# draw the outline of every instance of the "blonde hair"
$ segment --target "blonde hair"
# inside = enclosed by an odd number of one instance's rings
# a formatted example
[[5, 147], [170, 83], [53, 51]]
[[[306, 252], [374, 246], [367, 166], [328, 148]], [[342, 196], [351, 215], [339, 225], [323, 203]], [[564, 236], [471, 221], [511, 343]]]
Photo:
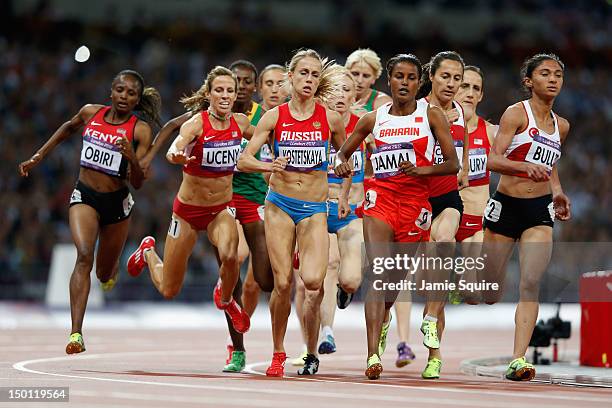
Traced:
[[376, 53], [372, 50], [368, 48], [358, 49], [351, 53], [346, 60], [345, 67], [349, 69], [355, 64], [361, 62], [365, 63], [372, 68], [372, 69], [377, 80], [380, 77], [383, 71], [381, 60]]
[[[318, 60], [322, 67], [318, 87], [314, 95], [315, 98], [325, 103], [328, 100], [333, 97], [337, 96], [340, 86], [340, 81], [344, 73], [341, 69], [344, 68], [333, 61], [335, 60], [328, 60], [328, 58], [322, 58], [314, 49], [301, 49], [294, 54], [286, 68], [287, 73], [294, 71], [299, 61], [306, 57], [310, 57]], [[285, 84], [290, 92], [290, 84], [287, 75]]]
[[212, 89], [212, 83], [217, 77], [224, 76], [229, 76], [233, 79], [236, 89], [238, 86], [238, 82], [234, 73], [226, 67], [220, 66], [215, 66], [208, 74], [203, 85], [195, 92], [190, 96], [185, 96], [180, 99], [180, 103], [184, 105], [185, 109], [192, 112], [198, 112], [207, 109], [209, 105], [209, 95]]

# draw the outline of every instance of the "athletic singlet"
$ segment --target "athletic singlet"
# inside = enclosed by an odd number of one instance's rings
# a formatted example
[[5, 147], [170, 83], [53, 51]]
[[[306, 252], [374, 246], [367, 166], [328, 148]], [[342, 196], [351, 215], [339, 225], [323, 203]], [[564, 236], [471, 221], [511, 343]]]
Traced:
[[238, 159], [240, 152], [240, 144], [242, 136], [242, 131], [232, 115], [229, 128], [224, 130], [217, 130], [213, 128], [210, 122], [208, 111], [201, 111], [202, 123], [202, 134], [189, 144], [185, 150], [188, 155], [195, 156], [195, 160], [187, 164], [183, 167], [183, 171], [188, 174], [201, 177], [220, 177], [232, 174]]
[[278, 117], [274, 132], [274, 153], [276, 157], [289, 157], [289, 161], [286, 167], [287, 171], [311, 171], [318, 170], [327, 172], [328, 163], [327, 159], [329, 140], [331, 133], [326, 113], [325, 106], [315, 102], [315, 108], [311, 117], [301, 121], [296, 119], [291, 115], [288, 103], [284, 103], [278, 107]]
[[121, 155], [120, 146], [115, 143], [120, 138], [125, 138], [132, 143], [134, 142], [134, 131], [138, 119], [135, 115], [131, 115], [125, 122], [118, 124], [114, 124], [108, 123], [105, 119], [105, 115], [112, 107], [106, 106], [99, 109], [85, 126], [83, 132], [83, 142], [79, 166], [101, 172], [108, 175], [124, 179], [127, 173], [128, 160]]
[[488, 185], [490, 180], [490, 174], [487, 168], [487, 160], [491, 147], [488, 136], [487, 131], [486, 121], [479, 117], [477, 128], [471, 133], [469, 133], [469, 149], [468, 153], [469, 159], [469, 171], [468, 175], [470, 187], [475, 186]]
[[[240, 195], [253, 202], [263, 205], [265, 200], [265, 196], [268, 188], [262, 173], [247, 173], [239, 172], [235, 167], [233, 181], [233, 192]], [[264, 111], [262, 107], [255, 102], [252, 102], [252, 107], [247, 116], [252, 126], [256, 126], [263, 115]], [[272, 161], [264, 159], [264, 155], [270, 156], [270, 150], [267, 142], [255, 156], [258, 160], [267, 161]], [[247, 138], [242, 138], [240, 147], [242, 152], [245, 148], [248, 142]]]
[[372, 89], [371, 95], [370, 96], [365, 104], [364, 103], [363, 109], [367, 111], [368, 112], [370, 112], [374, 110], [374, 103], [376, 99], [378, 92], [376, 89]]
[[[561, 142], [557, 118], [555, 114], [551, 111], [554, 124], [554, 132], [549, 135], [538, 128], [528, 100], [521, 102], [528, 119], [528, 123], [525, 129], [514, 136], [510, 145], [506, 150], [505, 155], [509, 160], [527, 162], [545, 166], [550, 173], [554, 165], [561, 158]], [[528, 178], [526, 173], [515, 174], [520, 177]]]
[[410, 199], [427, 199], [429, 195], [428, 180], [424, 177], [407, 176], [399, 168], [399, 164], [404, 161], [409, 161], [417, 167], [432, 166], [435, 139], [429, 125], [428, 116], [428, 103], [422, 99], [417, 101], [416, 109], [412, 114], [405, 116], [394, 116], [389, 114], [392, 102], [387, 103], [376, 110], [376, 121], [372, 133], [375, 139], [376, 150], [371, 156], [372, 163], [377, 186], [387, 188], [402, 196], [410, 196]]
[[[363, 142], [352, 155], [351, 157], [353, 164], [353, 168], [352, 183], [362, 183], [364, 178], [364, 159], [365, 145]], [[345, 129], [347, 139], [352, 133], [359, 119], [359, 117], [351, 113], [350, 119]], [[332, 167], [328, 171], [328, 183], [341, 184], [344, 179], [336, 176]], [[332, 144], [330, 143], [328, 164], [329, 163], [333, 165], [335, 162], [336, 151]]]
[[[459, 113], [459, 118], [450, 125], [450, 131], [458, 158], [460, 168], [462, 165], [463, 150], [465, 126], [465, 121], [463, 109], [458, 102], [453, 101], [453, 106]], [[458, 189], [458, 184], [457, 175], [446, 175], [444, 176], [434, 176], [430, 177], [430, 197], [436, 197]], [[439, 143], [436, 140], [433, 163], [434, 165], [443, 163], [444, 160]], [[429, 102], [426, 98], [422, 98], [427, 102]]]

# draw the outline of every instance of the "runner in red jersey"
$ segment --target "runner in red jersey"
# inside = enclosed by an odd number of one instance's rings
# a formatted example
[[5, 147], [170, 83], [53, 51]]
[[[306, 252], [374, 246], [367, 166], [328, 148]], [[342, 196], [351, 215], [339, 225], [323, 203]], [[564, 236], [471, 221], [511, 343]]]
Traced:
[[[453, 99], [463, 80], [464, 62], [460, 55], [453, 51], [443, 51], [432, 57], [425, 70], [429, 74], [423, 76], [419, 90], [418, 96], [424, 98], [430, 103], [441, 108], [446, 114], [457, 155], [462, 166], [458, 176], [452, 175], [430, 178], [430, 202], [432, 207], [433, 219], [431, 229], [431, 241], [440, 243], [435, 247], [437, 256], [441, 258], [453, 257], [455, 237], [460, 222], [463, 206], [458, 189], [468, 186], [467, 165], [467, 150], [462, 147], [467, 146], [469, 141], [464, 119], [462, 107]], [[439, 340], [444, 328], [444, 307], [445, 303], [442, 299], [447, 296], [447, 291], [430, 291], [423, 314], [424, 318], [420, 330], [424, 335], [423, 344], [429, 349], [429, 359], [426, 367], [421, 376], [427, 379], [438, 379], [442, 362], [439, 350], [440, 345]], [[433, 270], [428, 273], [429, 279], [441, 282], [448, 278], [448, 271]], [[434, 155], [434, 163], [441, 159], [437, 151]]]
[[[567, 120], [555, 114], [552, 110], [555, 99], [560, 93], [564, 78], [564, 65], [555, 54], [538, 54], [526, 60], [521, 70], [523, 85], [530, 98], [510, 106], [501, 117], [499, 129], [489, 156], [488, 169], [502, 174], [496, 191], [487, 204], [484, 224], [485, 232], [483, 249], [488, 271], [505, 273], [505, 265], [513, 248], [512, 242], [520, 241], [520, 299], [516, 309], [513, 359], [506, 372], [506, 378], [517, 381], [528, 381], [535, 377], [535, 368], [525, 360], [525, 356], [537, 319], [539, 308], [538, 300], [540, 280], [548, 265], [552, 251], [553, 226], [555, 218], [562, 221], [570, 219], [570, 199], [563, 193], [557, 170], [557, 162], [561, 155], [561, 147], [567, 136], [570, 127]], [[498, 300], [502, 293], [497, 293], [490, 299], [484, 298], [489, 303]]]
[[[272, 172], [269, 191], [266, 198], [265, 217], [266, 238], [274, 275], [274, 288], [270, 301], [274, 347], [273, 359], [265, 374], [272, 376], [283, 376], [286, 357], [284, 343], [287, 321], [291, 308], [292, 259], [296, 241], [299, 247], [301, 258], [309, 260], [300, 265], [299, 274], [306, 288], [304, 311], [308, 353], [302, 368], [298, 371], [298, 375], [312, 375], [318, 371], [317, 344], [320, 320], [319, 309], [323, 294], [321, 290], [327, 265], [329, 240], [327, 230], [327, 201], [328, 191], [327, 174], [328, 148], [330, 141], [338, 149], [345, 138], [344, 127], [340, 115], [317, 103], [315, 99], [324, 101], [335, 93], [335, 89], [342, 74], [313, 50], [301, 50], [294, 55], [288, 67], [288, 82], [291, 87], [291, 101], [266, 112], [258, 124], [256, 131], [240, 158], [238, 169], [245, 172]], [[257, 160], [255, 155], [267, 140], [273, 135], [275, 161], [271, 163]], [[339, 203], [340, 211], [345, 215], [349, 213], [347, 196], [351, 181], [344, 183]]]
[[237, 81], [232, 72], [225, 68], [217, 66], [209, 73], [204, 84], [204, 93], [198, 91], [191, 97], [181, 100], [188, 107], [201, 106], [203, 97], [210, 100], [210, 109], [198, 113], [182, 125], [180, 133], [173, 143], [166, 156], [171, 163], [183, 166], [183, 179], [173, 206], [173, 212], [164, 248], [164, 263], [155, 251], [155, 239], [149, 236], [144, 238], [139, 247], [128, 259], [128, 272], [135, 277], [148, 265], [153, 284], [166, 299], [171, 299], [179, 293], [183, 282], [188, 260], [200, 231], [206, 231], [210, 240], [218, 252], [220, 279], [214, 293], [214, 300], [217, 307], [228, 314], [236, 331], [245, 333], [250, 327], [249, 317], [231, 296], [239, 274], [237, 259], [238, 236], [231, 202], [233, 173], [240, 151], [240, 143], [243, 133], [252, 133], [253, 129], [245, 115], [232, 113], [231, 109], [236, 96]]
[[[159, 124], [159, 109], [161, 105], [161, 98], [155, 89], [145, 86], [142, 76], [135, 71], [126, 70], [119, 73], [112, 82], [111, 93], [111, 106], [95, 105], [86, 105], [71, 119], [62, 125], [40, 149], [28, 160], [20, 164], [19, 169], [22, 176], [28, 176], [30, 171], [58, 145], [65, 140], [79, 128], [84, 126], [79, 177], [70, 199], [69, 219], [72, 235], [77, 251], [77, 259], [70, 281], [70, 296], [72, 328], [69, 342], [65, 349], [68, 354], [84, 352], [85, 348], [82, 333], [82, 327], [90, 286], [90, 274], [93, 264], [97, 241], [96, 274], [104, 290], [110, 290], [114, 286], [119, 268], [119, 259], [128, 235], [129, 219], [134, 203], [127, 182], [137, 189], [142, 186], [144, 176], [138, 162], [145, 154], [151, 143], [152, 136], [151, 127], [147, 122]], [[141, 111], [146, 122], [137, 118], [132, 111]]]
[[[429, 193], [428, 177], [434, 175], [455, 174], [459, 168], [445, 117], [441, 109], [415, 99], [421, 74], [421, 64], [414, 55], [399, 54], [387, 62], [387, 73], [393, 101], [362, 117], [357, 124], [351, 136], [337, 154], [335, 170], [339, 176], [348, 176], [353, 171], [346, 161], [371, 132], [374, 136], [377, 150], [371, 157], [376, 181], [375, 185], [367, 190], [364, 206], [364, 235], [369, 259], [373, 259], [373, 254], [367, 243], [416, 242], [429, 240], [428, 231], [431, 221], [431, 208], [428, 201]], [[365, 302], [368, 345], [368, 352], [366, 376], [371, 379], [378, 379], [382, 371], [379, 347], [381, 331], [386, 311], [394, 304], [377, 299]], [[433, 166], [433, 150], [436, 139], [441, 146], [444, 162]], [[381, 254], [389, 258], [391, 253]], [[381, 256], [379, 249], [375, 256]]]
[[464, 210], [456, 237], [457, 242], [482, 242], [484, 234], [482, 227], [482, 219], [487, 201], [489, 197], [489, 185], [490, 177], [487, 168], [487, 159], [497, 127], [477, 115], [476, 110], [483, 97], [484, 78], [481, 70], [474, 66], [465, 66], [463, 81], [454, 99], [463, 106], [469, 138], [468, 155], [469, 169], [468, 174], [469, 186], [459, 191], [464, 205]]

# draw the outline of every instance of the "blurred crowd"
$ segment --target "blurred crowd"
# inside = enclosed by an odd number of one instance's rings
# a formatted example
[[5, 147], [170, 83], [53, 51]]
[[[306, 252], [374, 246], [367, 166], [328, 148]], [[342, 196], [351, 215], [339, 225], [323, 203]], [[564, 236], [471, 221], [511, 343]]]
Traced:
[[[67, 219], [69, 197], [77, 178], [81, 138], [78, 132], [56, 149], [25, 179], [18, 176], [18, 163], [29, 158], [61, 124], [72, 116], [86, 103], [108, 103], [112, 78], [121, 69], [132, 68], [142, 72], [148, 85], [156, 87], [163, 97], [163, 119], [167, 120], [183, 112], [177, 99], [200, 86], [208, 69], [218, 64], [226, 65], [238, 58], [251, 59], [260, 69], [271, 63], [284, 63], [294, 50], [302, 46], [312, 47], [341, 63], [353, 49], [366, 46], [376, 50], [384, 60], [398, 52], [413, 52], [425, 63], [437, 50], [454, 49], [461, 53], [467, 63], [479, 65], [485, 73], [484, 97], [479, 114], [497, 124], [506, 106], [520, 99], [519, 68], [524, 58], [540, 51], [556, 52], [566, 64], [565, 83], [554, 110], [569, 120], [571, 129], [560, 164], [560, 175], [565, 191], [572, 200], [573, 220], [555, 227], [556, 240], [569, 241], [612, 241], [612, 168], [609, 158], [612, 152], [612, 139], [607, 135], [612, 123], [612, 79], [608, 74], [612, 55], [610, 7], [604, 2], [596, 7], [578, 7], [579, 2], [540, 2], [536, 11], [544, 27], [526, 33], [511, 21], [501, 20], [487, 28], [486, 35], [466, 43], [454, 44], [452, 35], [437, 26], [407, 38], [394, 22], [363, 31], [358, 28], [366, 25], [368, 9], [354, 9], [350, 2], [335, 1], [339, 20], [348, 24], [333, 36], [307, 36], [296, 29], [287, 34], [276, 24], [269, 24], [260, 9], [251, 20], [238, 1], [231, 20], [203, 26], [172, 23], [164, 26], [135, 24], [128, 30], [116, 31], [111, 23], [87, 25], [73, 19], [59, 19], [45, 2], [31, 14], [18, 14], [4, 3], [0, 19], [0, 195], [0, 298], [41, 298], [55, 244], [72, 242]], [[181, 179], [181, 168], [168, 164], [161, 153], [153, 165], [153, 175], [135, 195], [136, 204], [125, 254], [129, 253], [144, 235], [165, 236], [171, 212], [171, 204]], [[204, 237], [192, 254], [186, 287], [196, 287], [215, 281], [216, 261]], [[122, 284], [114, 296], [133, 299], [150, 297], [154, 290], [145, 277], [130, 281], [122, 270]], [[87, 44], [93, 53], [87, 63], [76, 63], [73, 52], [82, 44]], [[531, 7], [537, 1], [503, 1], [499, 7]], [[454, 0], [433, 2], [439, 7], [470, 3]], [[384, 74], [376, 86], [386, 91]]]

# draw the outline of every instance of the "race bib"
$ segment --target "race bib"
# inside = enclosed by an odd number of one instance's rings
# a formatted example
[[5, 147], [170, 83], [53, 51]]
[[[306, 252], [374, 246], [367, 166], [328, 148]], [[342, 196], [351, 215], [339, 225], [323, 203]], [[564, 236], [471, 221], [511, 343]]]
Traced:
[[397, 143], [393, 144], [387, 144], [379, 146], [376, 151], [371, 157], [371, 161], [373, 166], [374, 172], [376, 178], [385, 178], [394, 176], [402, 172], [399, 168], [400, 163], [407, 161], [411, 162], [414, 165], [416, 165], [416, 157], [412, 143]]
[[289, 159], [286, 169], [294, 171], [305, 171], [314, 170], [325, 162], [327, 154], [325, 141], [302, 141], [290, 140], [286, 141], [278, 142], [279, 156], [284, 157], [288, 157]]
[[366, 210], [375, 207], [377, 198], [377, 192], [374, 190], [367, 190], [365, 193], [365, 198], [363, 206], [363, 209]]
[[[442, 153], [441, 148], [437, 141], [434, 146], [433, 165], [441, 164], [445, 161]], [[453, 142], [456, 152], [459, 163], [460, 168], [462, 167], [463, 147], [463, 141], [459, 140], [453, 140]]]
[[261, 147], [260, 152], [260, 160], [266, 162], [273, 162], [273, 156], [270, 148], [268, 144], [266, 143]]
[[240, 140], [238, 139], [231, 139], [233, 140], [204, 142], [203, 147], [201, 167], [206, 170], [214, 172], [220, 172], [233, 171], [237, 163], [241, 151]]
[[127, 216], [129, 215], [134, 204], [134, 201], [130, 192], [128, 195], [123, 201], [123, 207], [124, 215]]
[[117, 145], [106, 142], [95, 137], [87, 136], [83, 136], [83, 147], [81, 152], [80, 165], [84, 167], [93, 169], [115, 176], [119, 175], [122, 157], [119, 146]]
[[424, 231], [429, 230], [432, 221], [431, 218], [432, 213], [427, 209], [426, 208], [422, 208], [419, 216], [415, 221], [415, 225], [419, 228]]
[[469, 171], [468, 176], [469, 180], [474, 180], [481, 179], [486, 177], [486, 172], [487, 156], [485, 148], [477, 148], [475, 149], [470, 149], [468, 155], [469, 153]]
[[490, 198], [487, 203], [484, 214], [485, 219], [492, 222], [497, 222], [500, 218], [502, 207], [502, 203], [492, 198]]
[[535, 135], [532, 142], [529, 150], [526, 156], [525, 161], [536, 164], [545, 166], [550, 171], [561, 155], [560, 147], [560, 143], [551, 140], [539, 135]]

